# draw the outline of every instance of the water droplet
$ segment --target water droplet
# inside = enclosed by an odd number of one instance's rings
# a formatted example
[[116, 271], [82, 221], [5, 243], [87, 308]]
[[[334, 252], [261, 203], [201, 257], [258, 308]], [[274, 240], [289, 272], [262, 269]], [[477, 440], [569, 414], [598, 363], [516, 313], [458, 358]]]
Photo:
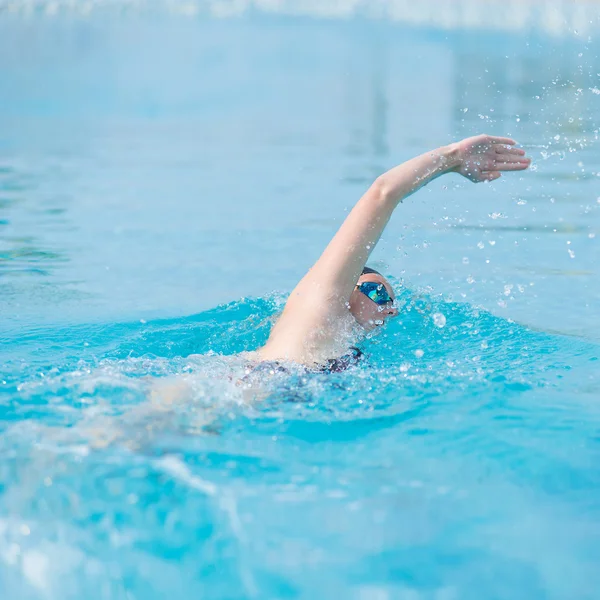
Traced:
[[438, 312], [439, 313], [434, 313], [432, 316], [433, 321], [435, 326], [439, 328], [443, 328], [446, 324], [446, 318], [443, 314]]

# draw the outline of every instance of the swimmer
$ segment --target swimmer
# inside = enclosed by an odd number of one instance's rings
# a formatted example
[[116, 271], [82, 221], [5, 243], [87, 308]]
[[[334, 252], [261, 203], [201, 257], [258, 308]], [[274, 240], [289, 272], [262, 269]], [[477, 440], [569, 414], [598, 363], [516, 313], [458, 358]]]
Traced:
[[[333, 372], [341, 371], [362, 360], [362, 353], [356, 345], [365, 334], [376, 329], [398, 314], [393, 288], [381, 273], [364, 266], [396, 207], [407, 197], [432, 180], [446, 173], [457, 173], [475, 182], [494, 181], [507, 171], [520, 171], [529, 168], [530, 160], [511, 138], [478, 135], [418, 156], [378, 177], [352, 210], [321, 256], [292, 292], [265, 345], [256, 351], [242, 355], [248, 361], [244, 376], [234, 373], [223, 378], [242, 394], [239, 400], [246, 404], [252, 404], [269, 394], [266, 380], [284, 385], [290, 374], [304, 374], [308, 371]], [[132, 449], [143, 447], [157, 432], [169, 427], [177, 415], [177, 406], [194, 398], [196, 379], [192, 374], [184, 377], [176, 376], [150, 383], [150, 403], [137, 406], [120, 418], [94, 419], [81, 425], [80, 431], [95, 449], [122, 442]], [[202, 407], [194, 413], [194, 431], [216, 432], [220, 407]], [[239, 399], [232, 390], [232, 399]]]
[[318, 260], [293, 290], [265, 345], [253, 354], [251, 359], [284, 369], [283, 364], [290, 363], [321, 371], [339, 371], [361, 359], [362, 353], [356, 346], [361, 337], [399, 314], [394, 302], [395, 296], [389, 281], [377, 271], [364, 267], [395, 209], [407, 197], [437, 177], [449, 173], [457, 173], [476, 183], [495, 181], [504, 172], [526, 170], [531, 162], [523, 150], [515, 147], [516, 142], [510, 138], [479, 135], [434, 150], [412, 159], [379, 176], [354, 207]]

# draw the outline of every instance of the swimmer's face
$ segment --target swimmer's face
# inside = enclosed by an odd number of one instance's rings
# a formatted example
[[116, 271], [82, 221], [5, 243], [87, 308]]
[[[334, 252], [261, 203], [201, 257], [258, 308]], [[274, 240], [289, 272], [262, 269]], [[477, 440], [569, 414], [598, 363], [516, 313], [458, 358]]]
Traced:
[[[383, 305], [379, 305], [364, 294], [359, 289], [355, 288], [352, 293], [349, 301], [350, 311], [356, 320], [365, 330], [370, 331], [384, 324], [388, 319], [398, 315], [398, 311], [392, 302]], [[359, 285], [365, 282], [372, 282], [380, 284], [384, 286], [392, 300], [396, 299], [392, 288], [389, 282], [383, 276], [376, 274], [370, 273], [361, 276], [356, 284]]]

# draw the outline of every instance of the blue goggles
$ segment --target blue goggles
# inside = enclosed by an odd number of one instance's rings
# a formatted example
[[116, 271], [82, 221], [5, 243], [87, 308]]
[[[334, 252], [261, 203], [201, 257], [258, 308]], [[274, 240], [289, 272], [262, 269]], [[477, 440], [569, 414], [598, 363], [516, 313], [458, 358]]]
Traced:
[[386, 288], [383, 284], [374, 282], [364, 282], [355, 286], [358, 290], [378, 305], [385, 305], [393, 302], [393, 301]]

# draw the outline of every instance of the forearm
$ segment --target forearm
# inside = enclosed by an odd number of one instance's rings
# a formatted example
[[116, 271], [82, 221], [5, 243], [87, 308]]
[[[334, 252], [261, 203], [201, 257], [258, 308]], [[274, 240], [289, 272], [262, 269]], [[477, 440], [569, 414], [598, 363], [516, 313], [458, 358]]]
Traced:
[[457, 146], [453, 145], [441, 147], [423, 154], [389, 170], [378, 178], [377, 183], [387, 201], [395, 206], [405, 198], [416, 191], [421, 187], [443, 174], [454, 170], [460, 163]]
[[280, 321], [289, 324], [271, 335], [277, 337], [288, 335], [290, 331], [289, 323], [293, 324], [292, 336], [299, 339], [303, 336], [308, 339], [315, 331], [330, 331], [332, 320], [347, 312], [348, 302], [365, 264], [399, 202], [440, 175], [449, 172], [455, 172], [474, 182], [490, 182], [499, 178], [503, 172], [521, 171], [529, 167], [530, 161], [523, 150], [514, 147], [516, 142], [509, 138], [481, 134], [429, 152], [408, 161], [379, 176], [354, 207], [318, 260], [292, 292]]
[[[437, 177], [454, 169], [458, 163], [457, 152], [454, 146], [445, 146], [426, 153], [393, 168], [379, 177], [355, 206], [325, 252], [324, 258], [330, 257], [334, 260], [344, 260], [348, 264], [344, 272], [339, 272], [342, 279], [350, 271], [354, 275], [360, 273], [370, 254], [379, 239], [398, 203], [421, 187]], [[347, 245], [351, 240], [352, 246]]]
[[304, 284], [312, 281], [315, 277], [323, 281], [327, 281], [330, 287], [335, 290], [337, 295], [344, 299], [348, 297], [365, 264], [399, 202], [404, 198], [443, 173], [451, 171], [457, 164], [457, 153], [452, 145], [434, 150], [412, 159], [394, 168], [380, 176], [372, 185], [354, 207], [316, 264], [306, 277]]

